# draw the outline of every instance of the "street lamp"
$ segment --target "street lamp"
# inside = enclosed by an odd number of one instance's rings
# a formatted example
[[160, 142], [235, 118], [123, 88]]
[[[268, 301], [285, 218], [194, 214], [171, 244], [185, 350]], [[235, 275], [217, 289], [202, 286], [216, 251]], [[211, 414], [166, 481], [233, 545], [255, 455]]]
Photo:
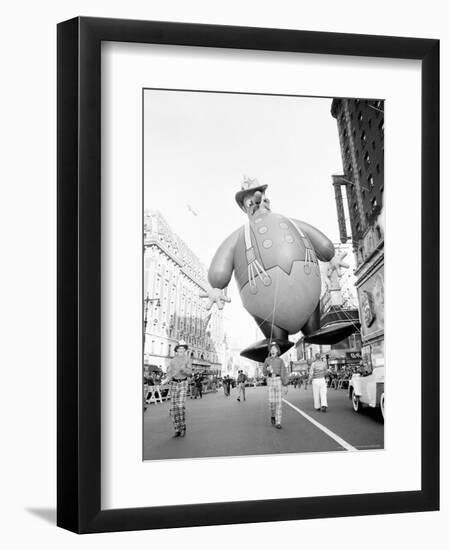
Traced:
[[149, 304], [155, 302], [157, 307], [161, 306], [160, 305], [160, 299], [158, 298], [150, 298], [148, 292], [144, 301], [145, 304], [144, 309], [144, 351], [145, 349], [145, 342], [147, 330], [148, 311], [149, 305]]

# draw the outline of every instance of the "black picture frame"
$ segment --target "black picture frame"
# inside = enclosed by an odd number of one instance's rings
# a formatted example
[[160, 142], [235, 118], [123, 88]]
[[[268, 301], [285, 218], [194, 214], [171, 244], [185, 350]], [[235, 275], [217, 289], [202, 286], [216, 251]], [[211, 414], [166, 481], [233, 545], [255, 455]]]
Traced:
[[[58, 104], [57, 108], [58, 180], [58, 282], [57, 469], [57, 525], [77, 533], [87, 533], [318, 518], [438, 510], [439, 506], [439, 40], [424, 39], [178, 23], [77, 17], [58, 25]], [[421, 491], [415, 491], [216, 503], [105, 510], [101, 510], [101, 367], [101, 258], [100, 254], [101, 168], [100, 130], [101, 126], [100, 53], [101, 41], [109, 41], [342, 55], [422, 60], [421, 161], [422, 249], [427, 251], [427, 262], [422, 265], [422, 306], [421, 339], [422, 344], [421, 401]]]

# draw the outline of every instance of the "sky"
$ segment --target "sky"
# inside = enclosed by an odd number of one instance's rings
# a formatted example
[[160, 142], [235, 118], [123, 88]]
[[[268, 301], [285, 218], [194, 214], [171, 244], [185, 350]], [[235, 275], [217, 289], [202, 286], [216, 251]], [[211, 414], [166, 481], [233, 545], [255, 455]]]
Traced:
[[[236, 229], [244, 224], [247, 218], [235, 202], [235, 193], [240, 190], [244, 175], [258, 179], [260, 184], [267, 184], [266, 196], [270, 199], [272, 211], [303, 220], [319, 228], [334, 242], [340, 241], [331, 175], [343, 173], [336, 120], [330, 115], [331, 99], [264, 95], [156, 90], [145, 90], [144, 97], [144, 209], [160, 211], [172, 228], [188, 245], [207, 269], [220, 243]], [[234, 347], [246, 347], [263, 336], [256, 328], [254, 320], [243, 308], [233, 279], [228, 291], [232, 301], [224, 307], [225, 328]]]

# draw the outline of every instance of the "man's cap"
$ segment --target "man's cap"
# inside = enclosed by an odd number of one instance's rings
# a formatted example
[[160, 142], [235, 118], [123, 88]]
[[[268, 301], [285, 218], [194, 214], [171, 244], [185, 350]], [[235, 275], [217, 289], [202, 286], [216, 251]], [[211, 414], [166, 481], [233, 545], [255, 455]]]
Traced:
[[177, 344], [174, 349], [175, 353], [179, 348], [185, 348], [183, 349], [188, 350], [188, 345], [185, 341], [181, 340], [180, 340], [178, 344]]

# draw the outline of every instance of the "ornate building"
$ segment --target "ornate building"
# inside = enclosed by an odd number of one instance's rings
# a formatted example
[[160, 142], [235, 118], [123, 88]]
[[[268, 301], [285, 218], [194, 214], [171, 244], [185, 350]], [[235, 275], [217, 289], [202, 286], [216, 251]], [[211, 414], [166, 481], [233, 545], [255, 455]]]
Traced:
[[[343, 175], [333, 176], [341, 243], [351, 240], [356, 262], [355, 271], [361, 322], [362, 355], [373, 367], [384, 366], [384, 235], [380, 217], [383, 205], [384, 177], [384, 102], [380, 100], [334, 99], [332, 103], [331, 114], [337, 121], [343, 167]], [[346, 198], [348, 216], [346, 215], [343, 194]], [[351, 226], [347, 229], [347, 217]]]
[[207, 271], [192, 251], [180, 237], [174, 233], [167, 222], [159, 212], [145, 212], [144, 221], [144, 364], [154, 365], [166, 371], [170, 359], [174, 354], [174, 348], [180, 339], [188, 342], [195, 369], [215, 374], [220, 372], [224, 361], [225, 349], [225, 342], [223, 324], [223, 313], [215, 307], [209, 312], [205, 308], [207, 301], [198, 295], [206, 290], [207, 284]]

